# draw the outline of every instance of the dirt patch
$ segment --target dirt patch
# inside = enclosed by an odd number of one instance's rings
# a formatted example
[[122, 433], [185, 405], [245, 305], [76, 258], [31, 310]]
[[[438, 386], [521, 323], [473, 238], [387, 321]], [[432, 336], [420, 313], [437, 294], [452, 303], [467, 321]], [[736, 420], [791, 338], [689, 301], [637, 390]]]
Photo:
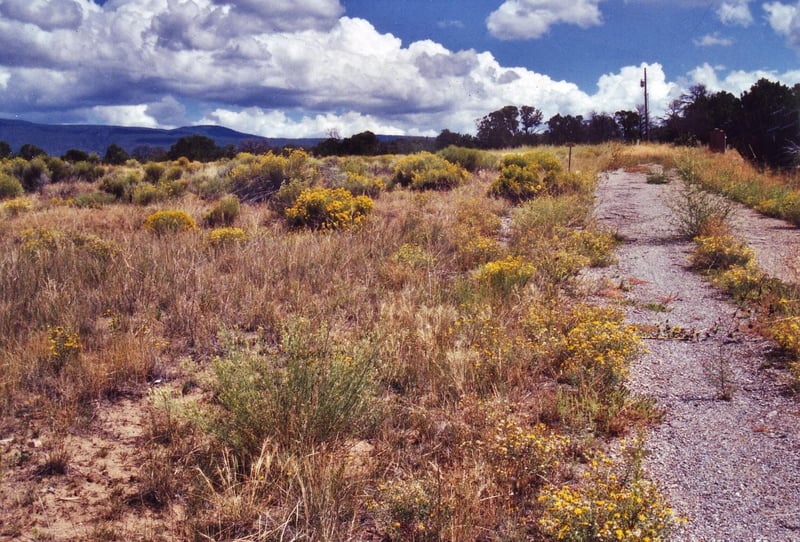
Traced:
[[[618, 252], [618, 265], [588, 274], [597, 291], [622, 290], [628, 319], [646, 331], [648, 352], [632, 366], [630, 389], [653, 396], [665, 411], [665, 422], [649, 431], [647, 468], [651, 476], [659, 481], [678, 515], [690, 520], [675, 532], [674, 540], [800, 540], [800, 423], [798, 402], [786, 396], [781, 372], [771, 368], [771, 343], [749, 331], [748, 317], [727, 301], [723, 295], [688, 269], [689, 242], [679, 239], [671, 223], [668, 195], [676, 186], [647, 184], [645, 174], [617, 171], [602, 175], [597, 193], [595, 216], [600, 223], [616, 230], [625, 240]], [[749, 210], [737, 210], [734, 222], [739, 234], [757, 251], [757, 262], [770, 274], [786, 280], [796, 280], [795, 256], [800, 245], [800, 232], [785, 223], [764, 218]]]
[[0, 519], [0, 540], [170, 540], [167, 527], [179, 519], [177, 509], [151, 509], [138, 498], [145, 446], [147, 415], [146, 399], [123, 399], [97, 408], [95, 417], [84, 428], [67, 433], [56, 431], [42, 435], [28, 434], [18, 426], [0, 437], [0, 458], [4, 462], [0, 474], [0, 508], [5, 511]]

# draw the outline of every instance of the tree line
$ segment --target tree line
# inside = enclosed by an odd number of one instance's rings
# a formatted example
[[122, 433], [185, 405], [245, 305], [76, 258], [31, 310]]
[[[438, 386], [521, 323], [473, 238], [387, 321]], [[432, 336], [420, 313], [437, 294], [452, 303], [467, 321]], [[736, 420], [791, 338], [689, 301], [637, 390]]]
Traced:
[[[737, 149], [741, 155], [762, 167], [784, 169], [800, 165], [800, 83], [791, 88], [779, 83], [761, 79], [739, 97], [725, 91], [711, 92], [703, 85], [695, 86], [669, 105], [667, 113], [663, 118], [649, 119], [649, 140], [685, 145], [708, 145], [710, 134], [717, 129], [725, 131], [729, 145]], [[436, 138], [436, 146], [441, 149], [450, 145], [491, 149], [543, 144], [561, 145], [568, 144], [595, 144], [610, 141], [637, 142], [646, 134], [645, 119], [640, 109], [618, 111], [612, 115], [605, 113], [591, 113], [588, 117], [556, 114], [544, 124], [541, 111], [531, 106], [519, 107], [508, 105], [477, 120], [477, 132], [475, 136], [443, 130]], [[546, 123], [547, 129], [538, 131]]]

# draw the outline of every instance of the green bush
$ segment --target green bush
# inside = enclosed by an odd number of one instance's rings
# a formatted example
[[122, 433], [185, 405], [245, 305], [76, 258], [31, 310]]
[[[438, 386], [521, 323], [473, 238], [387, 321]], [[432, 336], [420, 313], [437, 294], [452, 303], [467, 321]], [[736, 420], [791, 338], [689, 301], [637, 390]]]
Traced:
[[144, 180], [154, 185], [160, 181], [166, 170], [166, 166], [164, 164], [156, 162], [148, 162], [144, 167], [144, 173], [145, 175]]
[[450, 162], [443, 158], [428, 152], [422, 152], [401, 158], [395, 167], [393, 181], [416, 190], [423, 190], [427, 189], [444, 190], [454, 188], [464, 183], [468, 177], [468, 172], [463, 168]]
[[705, 191], [700, 184], [686, 182], [682, 188], [668, 203], [673, 213], [673, 221], [680, 234], [690, 239], [725, 226], [733, 209], [732, 203], [724, 197]]
[[0, 172], [0, 199], [10, 199], [18, 197], [23, 193], [23, 187], [20, 181], [16, 178], [6, 173]]
[[344, 181], [342, 181], [342, 187], [355, 195], [365, 195], [373, 198], [378, 196], [384, 188], [383, 182], [378, 178], [360, 174], [348, 172]]
[[159, 189], [159, 188], [149, 183], [142, 183], [142, 184], [135, 186], [132, 191], [132, 197], [131, 195], [132, 202], [138, 205], [147, 205], [164, 199], [164, 194]]
[[72, 201], [74, 206], [80, 208], [88, 208], [97, 209], [114, 202], [116, 199], [114, 195], [106, 192], [98, 191], [80, 194], [75, 196]]
[[269, 202], [270, 207], [284, 216], [287, 209], [293, 206], [302, 192], [311, 188], [311, 182], [299, 179], [294, 179], [282, 184], [278, 190], [274, 193]]
[[482, 168], [493, 168], [496, 164], [496, 160], [491, 154], [475, 149], [468, 148], [451, 145], [437, 152], [438, 155], [450, 162], [458, 165], [470, 172], [474, 172]]
[[159, 235], [170, 233], [174, 233], [196, 229], [196, 224], [193, 218], [184, 211], [178, 210], [162, 210], [154, 213], [148, 216], [143, 227]]
[[290, 323], [283, 329], [279, 352], [264, 354], [257, 348], [247, 348], [230, 335], [223, 337], [225, 353], [213, 363], [214, 377], [213, 388], [218, 408], [212, 415], [210, 428], [223, 444], [245, 460], [257, 457], [265, 441], [269, 440], [285, 449], [307, 450], [330, 441], [344, 439], [361, 433], [370, 423], [375, 395], [373, 376], [373, 359], [361, 351], [343, 351], [333, 345], [329, 332], [312, 325], [309, 320], [299, 319]]
[[240, 212], [240, 203], [238, 197], [234, 195], [226, 195], [219, 200], [214, 206], [203, 215], [203, 223], [207, 226], [215, 227], [218, 226], [230, 226], [234, 221]]
[[44, 158], [39, 156], [32, 159], [25, 164], [22, 169], [22, 174], [20, 180], [23, 186], [26, 191], [34, 191], [39, 189], [49, 182], [51, 177], [51, 173]]
[[192, 192], [196, 194], [201, 198], [207, 200], [211, 200], [219, 198], [231, 190], [231, 181], [226, 175], [214, 175], [202, 174], [193, 179], [191, 184]]
[[45, 161], [46, 165], [50, 172], [50, 182], [56, 183], [66, 181], [72, 177], [72, 167], [67, 163], [57, 157], [48, 157]]
[[122, 170], [115, 171], [103, 177], [98, 187], [105, 192], [114, 195], [116, 199], [124, 201], [130, 201], [135, 187], [141, 180], [139, 173], [135, 171], [127, 171]]
[[[241, 201], [250, 202], [267, 201], [279, 189], [284, 182], [290, 179], [289, 174], [290, 164], [288, 158], [270, 153], [256, 156], [244, 153], [238, 155], [227, 174], [231, 187], [232, 192], [238, 196]], [[295, 168], [300, 167], [294, 163]]]
[[105, 169], [97, 164], [90, 161], [80, 161], [73, 164], [72, 169], [72, 175], [74, 179], [89, 182], [95, 182], [105, 175]]
[[510, 154], [503, 157], [500, 162], [500, 175], [490, 187], [489, 194], [496, 197], [502, 197], [515, 202], [520, 202], [528, 200], [547, 192], [555, 195], [566, 192], [565, 187], [574, 184], [576, 180], [569, 178], [563, 178], [564, 174], [561, 164], [553, 155], [540, 151], [535, 151], [522, 154]]

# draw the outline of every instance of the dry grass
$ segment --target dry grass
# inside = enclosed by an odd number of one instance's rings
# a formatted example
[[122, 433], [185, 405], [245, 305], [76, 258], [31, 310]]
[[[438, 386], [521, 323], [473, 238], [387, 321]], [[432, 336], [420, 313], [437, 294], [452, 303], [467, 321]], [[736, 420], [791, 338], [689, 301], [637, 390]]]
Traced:
[[[589, 220], [594, 173], [608, 161], [608, 148], [573, 148], [573, 171], [582, 171], [569, 195], [539, 198], [518, 207], [486, 195], [497, 172], [483, 169], [451, 191], [388, 190], [376, 196], [374, 210], [358, 228], [332, 232], [290, 231], [278, 212], [266, 203], [243, 205], [231, 225], [247, 233], [239, 242], [211, 246], [203, 229], [153, 234], [144, 227], [146, 218], [157, 210], [178, 208], [199, 222], [214, 204], [195, 196], [200, 184], [208, 194], [232, 166], [205, 168], [183, 164], [189, 192], [145, 207], [119, 201], [97, 209], [73, 207], [61, 200], [35, 198], [34, 208], [4, 221], [0, 241], [0, 384], [4, 422], [11, 432], [58, 423], [75, 434], [103, 408], [124, 396], [136, 398], [148, 429], [141, 441], [136, 486], [97, 529], [95, 539], [109, 539], [143, 505], [171, 537], [200, 540], [348, 540], [380, 537], [391, 540], [519, 539], [539, 536], [537, 496], [546, 481], [552, 488], [571, 479], [576, 466], [609, 435], [620, 435], [653, 416], [643, 401], [627, 396], [622, 377], [635, 351], [635, 334], [615, 317], [584, 305], [573, 280], [583, 266], [607, 264], [614, 247], [610, 233], [598, 231]], [[336, 164], [301, 157], [304, 163], [292, 165], [310, 182], [324, 185]], [[362, 165], [390, 186], [391, 157]], [[70, 466], [74, 456], [56, 449], [48, 464]], [[148, 400], [145, 390], [168, 388]], [[567, 150], [548, 149], [563, 161]]]

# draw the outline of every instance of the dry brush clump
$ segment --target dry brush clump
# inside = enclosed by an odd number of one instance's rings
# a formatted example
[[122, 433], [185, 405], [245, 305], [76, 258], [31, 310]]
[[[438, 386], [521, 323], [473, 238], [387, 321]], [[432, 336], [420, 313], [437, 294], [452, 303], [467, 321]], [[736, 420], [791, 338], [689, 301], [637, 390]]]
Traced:
[[[484, 169], [471, 176], [449, 163], [417, 175], [417, 186], [372, 192], [369, 203], [344, 187], [374, 185], [355, 174], [390, 184], [395, 158], [322, 163], [304, 154], [285, 156], [239, 156], [215, 170], [241, 201], [232, 225], [219, 212], [205, 222], [211, 229], [173, 227], [169, 209], [191, 218], [211, 212], [193, 183], [201, 183], [210, 195], [209, 168], [177, 163], [140, 171], [141, 178], [162, 181], [170, 167], [180, 168], [189, 190], [161, 210], [132, 205], [123, 198], [98, 209], [37, 202], [33, 209], [10, 219], [0, 240], [0, 287], [11, 293], [0, 305], [3, 413], [12, 420], [22, 404], [37, 405], [45, 418], [71, 403], [72, 428], [119, 395], [139, 396], [151, 415], [134, 500], [168, 521], [169, 509], [185, 503], [185, 522], [170, 527], [179, 538], [349, 540], [371, 536], [391, 540], [525, 539], [544, 536], [548, 486], [590, 491], [590, 483], [575, 475], [606, 436], [624, 433], [637, 424], [637, 399], [627, 396], [623, 377], [639, 343], [615, 312], [584, 304], [573, 279], [582, 267], [610, 262], [614, 237], [595, 228], [589, 218], [589, 184], [581, 183], [519, 205], [486, 195], [498, 172]], [[157, 381], [168, 390], [145, 398], [144, 389]], [[623, 483], [593, 492], [637, 489]], [[429, 164], [431, 157], [416, 156], [413, 163]], [[251, 201], [281, 197], [282, 204]], [[599, 160], [586, 149], [575, 155]]]

